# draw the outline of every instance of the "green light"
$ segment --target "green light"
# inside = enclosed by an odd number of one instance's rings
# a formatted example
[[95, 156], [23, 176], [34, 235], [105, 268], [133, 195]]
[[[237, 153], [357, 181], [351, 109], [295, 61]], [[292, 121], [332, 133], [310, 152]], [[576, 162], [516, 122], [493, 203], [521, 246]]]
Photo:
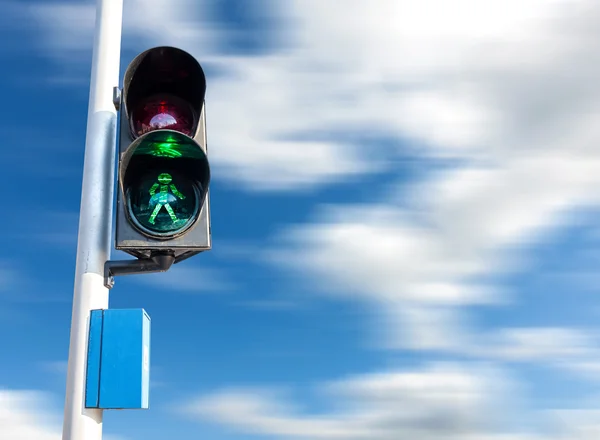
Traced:
[[206, 195], [210, 179], [210, 170], [207, 157], [200, 145], [193, 139], [181, 133], [171, 130], [158, 130], [142, 135], [131, 144], [123, 160], [121, 180], [129, 219], [139, 231], [149, 236], [168, 239], [184, 232], [194, 224], [198, 218]]
[[182, 153], [175, 148], [174, 149], [174, 145], [167, 143], [158, 143], [152, 145], [152, 150], [151, 155], [159, 157], [165, 157], [174, 158], [181, 157]]
[[199, 189], [172, 169], [167, 172], [148, 172], [139, 179], [137, 184], [129, 188], [127, 196], [130, 215], [139, 228], [153, 235], [172, 235], [183, 231], [193, 224], [199, 212]]
[[149, 133], [140, 139], [140, 144], [134, 152], [134, 156], [141, 155], [147, 155], [157, 157], [168, 158], [173, 159], [182, 158], [205, 159], [204, 153], [191, 138], [183, 134], [174, 131], [166, 130], [160, 130]]

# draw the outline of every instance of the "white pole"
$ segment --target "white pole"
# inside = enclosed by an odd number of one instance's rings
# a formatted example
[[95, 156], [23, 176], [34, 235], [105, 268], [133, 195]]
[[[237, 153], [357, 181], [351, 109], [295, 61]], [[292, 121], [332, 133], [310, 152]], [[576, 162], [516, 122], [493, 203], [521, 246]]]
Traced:
[[116, 112], [113, 102], [113, 88], [119, 85], [119, 77], [123, 0], [97, 0], [96, 19], [91, 75], [80, 214], [68, 366], [62, 440], [102, 440], [102, 409], [85, 409], [85, 380], [87, 356], [87, 341], [90, 310], [108, 308], [108, 289], [104, 287], [103, 267], [110, 256], [111, 246], [113, 194], [116, 147]]

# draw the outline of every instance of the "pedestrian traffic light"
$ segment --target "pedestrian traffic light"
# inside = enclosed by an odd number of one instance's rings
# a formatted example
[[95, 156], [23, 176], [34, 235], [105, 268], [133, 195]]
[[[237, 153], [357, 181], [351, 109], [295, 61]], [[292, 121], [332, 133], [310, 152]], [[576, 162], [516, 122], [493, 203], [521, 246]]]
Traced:
[[143, 52], [134, 59], [126, 70], [120, 100], [118, 189], [117, 193], [116, 248], [144, 260], [159, 255], [172, 255], [176, 262], [211, 248], [208, 190], [210, 179], [210, 169], [207, 156], [205, 111], [204, 104], [206, 85], [205, 75], [200, 65], [190, 54], [174, 47], [158, 47]]

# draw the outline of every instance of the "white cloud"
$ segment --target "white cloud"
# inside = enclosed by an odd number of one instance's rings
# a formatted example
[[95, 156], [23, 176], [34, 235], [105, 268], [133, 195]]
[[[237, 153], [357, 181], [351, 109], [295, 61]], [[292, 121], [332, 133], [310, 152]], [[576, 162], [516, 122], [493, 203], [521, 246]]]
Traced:
[[484, 342], [481, 347], [483, 353], [478, 354], [490, 358], [497, 358], [518, 361], [528, 361], [559, 362], [569, 359], [591, 358], [599, 353], [597, 339], [591, 334], [584, 331], [566, 328], [506, 328]]
[[[321, 387], [320, 392], [335, 399], [332, 408], [322, 413], [310, 414], [293, 405], [284, 393], [263, 389], [228, 389], [190, 401], [181, 411], [188, 416], [228, 425], [238, 432], [266, 435], [282, 439], [396, 440], [400, 438], [417, 438], [427, 440], [571, 440], [575, 438], [583, 440], [596, 439], [600, 428], [596, 412], [583, 410], [528, 411], [527, 416], [521, 413], [527, 406], [515, 396], [523, 392], [516, 384], [498, 370], [485, 366], [472, 366], [439, 363], [414, 371], [390, 371], [347, 378]], [[535, 433], [531, 426], [540, 427], [543, 432]]]
[[[596, 412], [589, 410], [582, 404], [581, 408], [548, 408], [541, 410], [528, 407], [528, 392], [494, 363], [445, 363], [437, 362], [413, 369], [391, 370], [343, 378], [317, 387], [323, 411], [310, 414], [294, 403], [289, 393], [268, 389], [225, 389], [192, 400], [180, 411], [189, 417], [226, 425], [235, 431], [291, 439], [395, 440], [399, 438], [497, 440], [594, 440], [600, 429]], [[536, 362], [592, 377], [598, 370], [598, 348], [595, 340], [586, 332], [562, 328], [515, 328], [502, 330], [492, 338], [481, 336], [479, 352], [467, 353], [468, 345], [461, 346], [463, 353], [503, 362]]]
[[[27, 234], [23, 236], [38, 243], [41, 242], [55, 247], [62, 250], [72, 251], [74, 252], [77, 246], [77, 242], [79, 219], [79, 212], [49, 210], [42, 212], [37, 211], [37, 216], [31, 215], [27, 217], [33, 219], [27, 227]], [[43, 218], [44, 228], [39, 228], [39, 222], [39, 218]]]
[[469, 369], [449, 364], [437, 364], [418, 372], [393, 371], [349, 378], [325, 386], [324, 390], [338, 399], [336, 408], [328, 414], [303, 414], [291, 405], [281, 396], [268, 391], [228, 390], [191, 402], [185, 409], [186, 414], [229, 424], [244, 432], [273, 435], [279, 438], [316, 439], [368, 439], [372, 440], [395, 439], [414, 436], [424, 439], [459, 438], [480, 430], [494, 420], [493, 411], [488, 396], [493, 395], [501, 401], [501, 396], [509, 390], [509, 382], [495, 371], [484, 368]]
[[[210, 9], [199, 7], [199, 3], [192, 0], [175, 0], [168, 2], [152, 0], [128, 0], [123, 2], [124, 7], [123, 26], [124, 48], [136, 45], [141, 37], [146, 44], [166, 45], [173, 44], [189, 49], [201, 44], [210, 48], [214, 46], [214, 38], [218, 36], [218, 29], [212, 27]], [[39, 43], [48, 50], [47, 54], [64, 61], [69, 60], [76, 62], [90, 63], [89, 57], [92, 48], [96, 6], [96, 1], [73, 2], [68, 1], [50, 3], [34, 3], [23, 7], [35, 21], [42, 25], [43, 37]]]
[[[593, 2], [582, 0], [568, 2], [536, 0], [502, 2], [463, 0], [449, 4], [442, 0], [424, 0], [417, 5], [408, 0], [353, 1], [341, 8], [338, 3], [313, 0], [291, 0], [285, 4], [265, 3], [282, 22], [282, 47], [265, 55], [233, 57], [215, 53], [222, 30], [216, 23], [210, 5], [186, 0], [169, 2], [125, 2], [125, 47], [153, 44], [175, 44], [192, 51], [198, 57], [229, 72], [209, 83], [209, 112], [213, 161], [231, 179], [240, 180], [253, 189], [282, 189], [301, 188], [379, 169], [381, 165], [370, 152], [359, 151], [356, 146], [336, 140], [321, 140], [317, 135], [322, 132], [383, 133], [416, 139], [428, 146], [422, 153], [492, 160], [526, 152], [554, 150], [555, 143], [572, 145], [575, 138], [596, 127], [594, 108], [598, 95], [595, 86], [598, 66], [590, 61], [600, 44], [591, 21], [599, 13]], [[57, 4], [31, 6], [32, 12], [48, 31], [47, 43], [66, 56], [75, 47], [90, 47], [93, 5]], [[545, 158], [533, 156], [529, 166]]]
[[[589, 61], [599, 44], [590, 24], [600, 11], [592, 2], [578, 1], [567, 10], [561, 2], [535, 1], [521, 2], [463, 1], [450, 5], [434, 0], [420, 3], [398, 1], [356, 2], [343, 10], [335, 3], [293, 2], [292, 13], [299, 24], [294, 46], [285, 55], [290, 71], [297, 67], [297, 58], [306, 56], [305, 65], [317, 66], [302, 74], [313, 79], [293, 79], [294, 90], [289, 92], [284, 85], [274, 87], [284, 95], [303, 91], [301, 84], [330, 84], [317, 96], [287, 100], [302, 103], [310, 101], [317, 109], [304, 117], [290, 118], [291, 128], [306, 132], [312, 127], [337, 128], [347, 126], [379, 129], [419, 139], [429, 145], [426, 154], [463, 157], [472, 163], [410, 187], [401, 186], [400, 197], [410, 194], [412, 205], [401, 208], [387, 199], [376, 205], [332, 208], [325, 220], [290, 231], [294, 245], [282, 261], [291, 261], [330, 280], [341, 291], [375, 299], [387, 307], [393, 301], [456, 305], [498, 300], [475, 280], [491, 272], [512, 266], [503, 249], [528, 241], [564, 220], [563, 214], [579, 204], [598, 203], [595, 188], [600, 182], [600, 160], [592, 148], [600, 137], [595, 109], [598, 101], [594, 72], [600, 67]], [[573, 90], [577, 98], [563, 92], [566, 86]], [[336, 99], [336, 92], [353, 103]]]
[[[308, 187], [379, 169], [381, 163], [372, 163], [351, 145], [342, 145], [313, 138], [298, 140], [297, 135], [304, 137], [320, 130], [336, 128], [316, 114], [326, 115], [325, 111], [318, 106], [326, 102], [321, 94], [331, 88], [332, 77], [305, 67], [309, 61], [295, 52], [287, 55], [233, 58], [215, 54], [222, 30], [214, 21], [211, 9], [208, 4], [189, 0], [177, 0], [169, 2], [132, 0], [125, 2], [123, 33], [123, 47], [141, 49], [156, 45], [175, 45], [191, 52], [204, 62], [221, 67], [229, 73], [225, 76], [216, 78], [209, 83], [207, 113], [210, 126], [210, 144], [218, 147], [211, 150], [211, 162], [221, 168], [221, 173], [232, 179], [246, 183], [249, 189], [285, 190]], [[93, 34], [94, 4], [66, 3], [38, 4], [28, 7], [32, 15], [45, 31], [44, 47], [62, 62], [73, 61], [81, 64], [88, 63]]]
[[[0, 389], [0, 438], [10, 440], [60, 440], [62, 429], [62, 420], [50, 401], [49, 397], [45, 394], [37, 391]], [[125, 440], [123, 436], [105, 435], [106, 440]], [[48, 409], [52, 407], [52, 411]]]
[[65, 359], [60, 361], [46, 361], [40, 363], [40, 367], [45, 371], [60, 375], [66, 376], [68, 363]]
[[62, 3], [40, 3], [31, 5], [27, 7], [35, 21], [40, 21], [48, 27], [41, 42], [48, 49], [53, 50], [53, 55], [67, 60], [79, 51], [88, 54], [92, 46], [95, 17], [95, 6], [92, 2], [87, 4], [68, 2]]
[[[218, 79], [212, 89], [216, 101], [210, 117], [217, 128], [215, 158], [236, 170], [235, 176], [258, 188], [303, 183], [304, 174], [314, 172], [305, 182], [334, 177], [332, 169], [347, 175], [365, 170], [356, 167], [378, 165], [349, 146], [336, 142], [321, 143], [315, 150], [310, 144], [270, 143], [270, 139], [284, 140], [287, 134], [363, 130], [414, 139], [425, 156], [464, 158], [466, 165], [410, 186], [399, 184], [398, 195], [377, 198], [373, 205], [331, 207], [313, 224], [290, 229], [288, 245], [275, 258], [316, 276], [324, 290], [376, 303], [389, 317], [389, 345], [399, 348], [448, 349], [463, 353], [482, 344], [457, 308], [466, 305], [501, 301], [498, 290], [482, 281], [485, 276], [514, 268], [519, 247], [562, 223], [574, 206], [598, 203], [596, 188], [600, 182], [600, 158], [595, 147], [600, 140], [597, 77], [600, 65], [592, 60], [600, 45], [597, 33], [600, 10], [592, 1], [557, 2], [537, 0], [513, 2], [481, 1], [356, 1], [344, 4], [316, 1], [290, 1], [288, 45], [282, 51], [262, 57], [228, 57], [214, 60], [234, 74]], [[589, 345], [568, 332], [540, 330], [534, 336], [509, 330], [489, 347], [504, 350], [496, 358], [559, 359], [590, 359], [572, 351]], [[340, 425], [325, 425], [319, 432], [330, 430], [335, 434]], [[307, 422], [296, 429], [311, 429]], [[263, 418], [271, 409], [256, 413]], [[547, 337], [555, 339], [539, 347]]]
[[542, 232], [564, 220], [561, 216], [576, 204], [597, 202], [594, 189], [599, 182], [600, 162], [592, 158], [574, 157], [566, 152], [555, 157], [544, 156], [505, 162], [494, 169], [466, 169], [444, 173], [438, 180], [416, 185], [411, 190], [417, 202], [408, 209], [386, 204], [338, 207], [326, 211], [323, 220], [294, 228], [289, 232], [292, 261], [310, 270], [318, 271], [345, 289], [387, 300], [403, 298], [411, 301], [456, 304], [474, 303], [486, 300], [478, 284], [470, 282], [491, 271], [502, 269], [502, 263], [510, 265], [510, 260], [502, 259], [505, 250], [533, 239]]
[[478, 346], [478, 341], [474, 337], [468, 315], [456, 307], [421, 306], [417, 304], [397, 303], [381, 307], [377, 316], [379, 326], [373, 333], [370, 343], [379, 348], [407, 350], [447, 352], [463, 354], [470, 354], [474, 347]]
[[[408, 187], [399, 182], [397, 194], [375, 197], [372, 205], [331, 207], [313, 224], [293, 228], [275, 258], [314, 276], [332, 293], [371, 302], [388, 314], [388, 344], [396, 348], [465, 350], [480, 347], [467, 321], [456, 311], [466, 305], [496, 302], [503, 299], [495, 287], [482, 281], [485, 276], [514, 268], [520, 262], [518, 248], [564, 222], [575, 206], [598, 204], [600, 120], [600, 90], [597, 85], [600, 7], [592, 0], [557, 1], [541, 0], [498, 1], [392, 0], [349, 1], [293, 0], [286, 3], [284, 47], [266, 55], [231, 57], [213, 53], [209, 42], [215, 28], [191, 24], [178, 8], [165, 9], [166, 2], [138, 10], [130, 28], [137, 37], [186, 47], [228, 73], [209, 82], [208, 113], [212, 162], [231, 178], [253, 189], [284, 189], [301, 188], [378, 170], [382, 164], [352, 144], [321, 138], [322, 133], [380, 133], [414, 141], [410, 147], [426, 157], [459, 158], [464, 165]], [[203, 399], [190, 409], [244, 430], [290, 438], [396, 439], [400, 436], [423, 439], [548, 439], [597, 438], [597, 424], [585, 429], [582, 421], [573, 422], [580, 431], [541, 437], [501, 432], [481, 409], [503, 381], [487, 381], [484, 373], [424, 371], [359, 378], [340, 386], [355, 396], [344, 410], [325, 416], [303, 416], [286, 407], [285, 402], [234, 391]], [[496, 359], [576, 358], [583, 369], [594, 369], [587, 353], [588, 342], [567, 330], [506, 330], [490, 346], [502, 349]], [[158, 13], [166, 27], [161, 35], [147, 26], [150, 13]], [[69, 49], [69, 43], [56, 33], [56, 47]], [[54, 32], [69, 28], [59, 21]]]
[[20, 391], [0, 390], [0, 437], [5, 439], [16, 440], [28, 440], [32, 439], [41, 440], [59, 440], [61, 430], [60, 421], [55, 419], [42, 409], [46, 398], [39, 393], [30, 391]]
[[468, 344], [461, 345], [455, 352], [481, 359], [492, 360], [514, 365], [522, 363], [528, 363], [557, 370], [569, 374], [562, 377], [574, 376], [593, 382], [597, 382], [599, 378], [600, 366], [600, 338], [597, 329], [589, 330], [561, 327], [522, 327], [518, 328], [504, 328], [494, 332], [481, 332], [476, 335], [472, 334]]
[[[462, 158], [465, 165], [413, 185], [399, 184], [397, 195], [375, 196], [373, 205], [325, 207], [313, 224], [292, 227], [272, 259], [307, 273], [326, 292], [374, 303], [387, 317], [387, 344], [398, 348], [451, 350], [498, 360], [541, 362], [591, 372], [595, 367], [596, 346], [583, 334], [570, 329], [512, 329], [493, 336], [480, 336], [459, 311], [462, 306], [504, 300], [495, 287], [482, 281], [488, 276], [522, 265], [520, 248], [565, 223], [575, 208], [597, 204], [600, 164], [596, 146], [600, 140], [596, 53], [599, 48], [597, 34], [600, 9], [591, 2], [452, 2], [353, 2], [351, 6], [322, 2], [296, 2], [293, 13], [303, 32], [285, 54], [290, 71], [298, 66], [296, 57], [303, 57], [312, 71], [291, 76], [295, 90], [291, 92], [283, 85], [275, 87], [285, 96], [291, 93], [300, 107], [308, 100], [315, 111], [290, 119], [289, 131], [351, 128], [377, 130], [415, 139], [423, 155]], [[286, 438], [434, 438], [427, 408], [419, 425], [406, 420], [386, 432], [387, 419], [368, 426], [361, 417], [340, 415], [302, 416], [277, 400], [232, 392], [195, 408], [210, 417], [248, 432], [265, 433]], [[598, 426], [593, 420], [588, 429], [582, 420], [573, 420], [566, 430], [549, 435], [513, 434], [477, 426], [458, 435], [460, 439], [551, 439], [596, 438]], [[376, 414], [363, 394], [351, 402], [369, 415]], [[315, 85], [315, 94], [300, 97], [303, 83]], [[446, 426], [438, 438], [451, 438], [452, 430]], [[399, 413], [390, 402], [380, 410]], [[392, 388], [390, 379], [381, 388]], [[461, 397], [454, 389], [448, 395]]]
[[16, 271], [12, 265], [4, 261], [0, 261], [0, 293], [5, 291], [10, 292], [12, 287], [16, 285], [18, 281], [18, 277]]

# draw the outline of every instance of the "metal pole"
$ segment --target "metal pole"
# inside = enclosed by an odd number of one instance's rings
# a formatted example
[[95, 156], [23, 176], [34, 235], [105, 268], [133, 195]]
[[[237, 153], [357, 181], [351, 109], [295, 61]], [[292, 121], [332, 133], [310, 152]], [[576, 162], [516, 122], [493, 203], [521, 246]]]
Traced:
[[91, 75], [80, 214], [68, 366], [62, 440], [102, 440], [102, 409], [85, 409], [85, 381], [87, 354], [87, 342], [90, 310], [108, 308], [108, 290], [104, 285], [104, 262], [109, 260], [111, 247], [113, 193], [116, 146], [116, 112], [113, 102], [113, 88], [118, 86], [120, 61], [123, 0], [97, 0], [96, 19]]

